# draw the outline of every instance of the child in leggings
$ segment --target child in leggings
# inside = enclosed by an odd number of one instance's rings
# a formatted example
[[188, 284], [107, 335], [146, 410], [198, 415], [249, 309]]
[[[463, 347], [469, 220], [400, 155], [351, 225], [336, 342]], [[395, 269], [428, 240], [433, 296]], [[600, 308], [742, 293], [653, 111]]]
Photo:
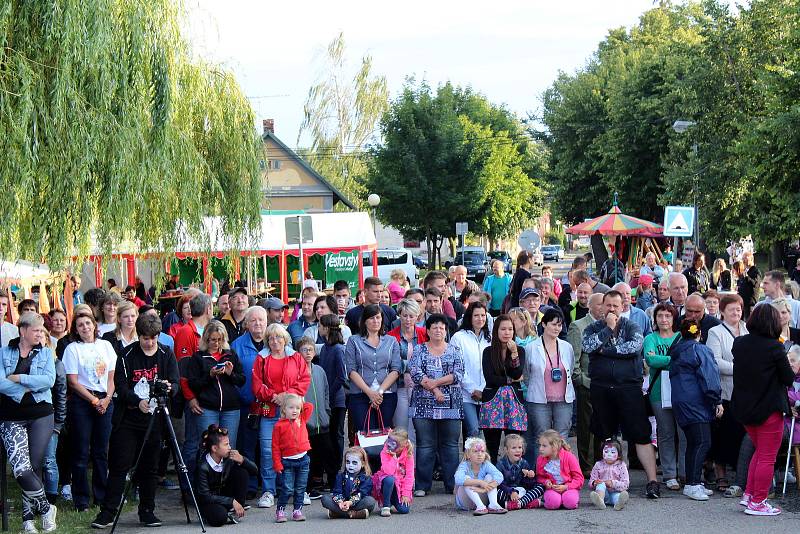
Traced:
[[454, 478], [456, 494], [456, 506], [462, 510], [473, 510], [473, 515], [480, 516], [488, 514], [503, 514], [508, 511], [498, 503], [498, 486], [503, 480], [503, 474], [491, 463], [485, 440], [479, 438], [471, 437], [466, 440], [464, 459], [457, 469]]
[[504, 446], [507, 454], [498, 463], [497, 467], [503, 475], [503, 480], [498, 489], [498, 502], [509, 510], [540, 508], [541, 500], [545, 490], [544, 486], [536, 481], [535, 472], [523, 457], [526, 446], [524, 438], [517, 434], [509, 434], [505, 437]]
[[577, 509], [580, 498], [579, 491], [585, 480], [576, 457], [570, 451], [570, 447], [557, 431], [550, 429], [542, 433], [539, 439], [539, 455], [537, 459], [537, 479], [546, 489], [544, 495], [544, 505], [546, 509], [555, 510], [563, 507], [567, 509]]
[[238, 523], [245, 515], [244, 507], [248, 486], [249, 476], [255, 476], [258, 472], [256, 465], [231, 447], [227, 430], [212, 423], [203, 433], [200, 444], [205, 452], [196, 466], [195, 481], [196, 497], [204, 518], [208, 525], [215, 527]]

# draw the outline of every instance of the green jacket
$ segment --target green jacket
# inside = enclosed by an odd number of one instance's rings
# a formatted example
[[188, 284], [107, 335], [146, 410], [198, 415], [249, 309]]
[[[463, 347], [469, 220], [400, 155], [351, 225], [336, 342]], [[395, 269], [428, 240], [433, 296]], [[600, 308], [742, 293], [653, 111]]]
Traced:
[[584, 352], [582, 346], [583, 333], [586, 327], [596, 320], [589, 314], [588, 314], [580, 319], [571, 323], [568, 329], [567, 338], [568, 342], [572, 345], [576, 361], [573, 368], [573, 383], [586, 388], [590, 388], [590, 380], [588, 372], [589, 362], [589, 353]]

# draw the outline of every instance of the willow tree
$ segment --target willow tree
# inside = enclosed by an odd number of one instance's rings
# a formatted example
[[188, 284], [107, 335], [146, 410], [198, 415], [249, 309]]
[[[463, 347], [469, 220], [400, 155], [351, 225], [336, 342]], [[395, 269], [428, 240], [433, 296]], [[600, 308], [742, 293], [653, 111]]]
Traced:
[[260, 193], [258, 162], [261, 156], [251, 108], [232, 76], [216, 66], [194, 59], [180, 29], [184, 11], [174, 0], [7, 0], [0, 9], [0, 169], [0, 255], [46, 262], [58, 266], [71, 256], [87, 253], [94, 238], [102, 251], [109, 252], [123, 242], [133, 243], [139, 250], [173, 250], [179, 226], [192, 237], [202, 237], [202, 216], [216, 214], [224, 217], [224, 231], [236, 242], [256, 226]]
[[371, 56], [364, 55], [354, 76], [348, 69], [344, 37], [342, 32], [326, 46], [317, 81], [309, 90], [304, 108], [304, 118], [298, 137], [298, 146], [303, 133], [307, 132], [311, 139], [310, 149], [303, 154], [313, 167], [340, 189], [355, 204], [363, 204], [367, 194], [363, 185], [367, 170], [365, 150], [367, 143], [376, 139], [380, 119], [389, 106], [389, 94], [386, 77], [373, 74]]

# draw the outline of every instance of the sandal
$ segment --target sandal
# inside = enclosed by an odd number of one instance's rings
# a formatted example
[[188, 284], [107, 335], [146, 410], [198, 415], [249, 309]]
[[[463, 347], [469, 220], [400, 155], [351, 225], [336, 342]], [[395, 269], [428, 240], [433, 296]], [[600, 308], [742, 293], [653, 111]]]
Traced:
[[728, 479], [724, 477], [722, 477], [717, 479], [717, 489], [720, 491], [724, 491], [728, 489], [730, 487], [730, 483]]

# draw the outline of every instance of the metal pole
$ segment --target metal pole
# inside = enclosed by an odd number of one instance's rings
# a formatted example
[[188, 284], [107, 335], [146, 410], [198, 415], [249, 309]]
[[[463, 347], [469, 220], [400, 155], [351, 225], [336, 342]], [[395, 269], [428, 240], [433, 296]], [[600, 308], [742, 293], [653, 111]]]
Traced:
[[[793, 444], [792, 445], [793, 440], [794, 428], [796, 419], [793, 415], [791, 421], [788, 450], [787, 451], [787, 458], [785, 468], [784, 478], [783, 483], [782, 494], [785, 495], [786, 491], [787, 482], [788, 476], [788, 472], [792, 450]], [[800, 474], [797, 475], [800, 476]]]
[[299, 246], [299, 255], [298, 259], [300, 276], [300, 295], [302, 295], [302, 291], [304, 282], [304, 276], [303, 247], [303, 239], [302, 216], [297, 216], [298, 224]]

